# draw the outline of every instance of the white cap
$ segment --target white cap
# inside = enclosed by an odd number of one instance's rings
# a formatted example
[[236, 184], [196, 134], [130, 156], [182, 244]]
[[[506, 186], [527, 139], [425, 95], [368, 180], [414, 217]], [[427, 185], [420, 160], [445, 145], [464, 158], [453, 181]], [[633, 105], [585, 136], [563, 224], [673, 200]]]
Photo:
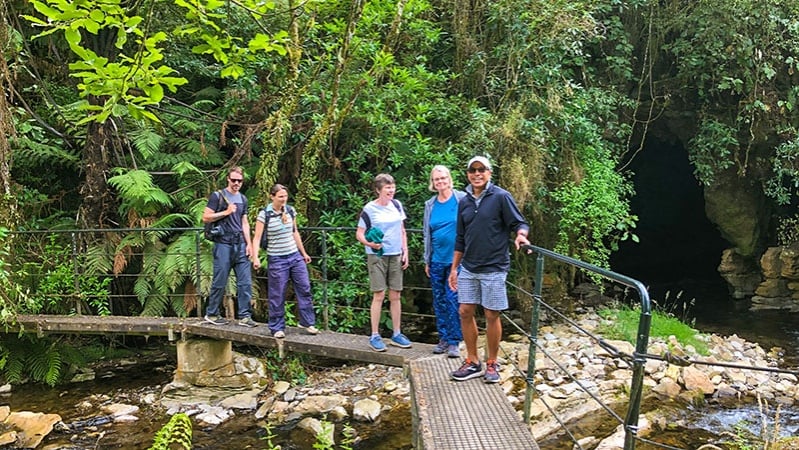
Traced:
[[488, 159], [482, 156], [476, 156], [472, 158], [471, 158], [468, 163], [467, 165], [467, 169], [471, 167], [472, 164], [476, 162], [480, 162], [484, 167], [490, 171], [491, 169], [492, 171], [491, 165], [488, 160]]

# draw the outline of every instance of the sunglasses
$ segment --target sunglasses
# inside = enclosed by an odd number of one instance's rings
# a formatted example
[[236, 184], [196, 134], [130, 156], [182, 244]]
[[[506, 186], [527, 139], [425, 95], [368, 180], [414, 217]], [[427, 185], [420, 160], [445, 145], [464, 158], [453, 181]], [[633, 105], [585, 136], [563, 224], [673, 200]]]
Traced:
[[237, 179], [229, 178], [229, 181], [232, 183], [243, 183], [243, 179]]
[[467, 171], [468, 173], [473, 174], [476, 172], [483, 173], [485, 173], [488, 169], [484, 167], [476, 168], [471, 167], [467, 169]]

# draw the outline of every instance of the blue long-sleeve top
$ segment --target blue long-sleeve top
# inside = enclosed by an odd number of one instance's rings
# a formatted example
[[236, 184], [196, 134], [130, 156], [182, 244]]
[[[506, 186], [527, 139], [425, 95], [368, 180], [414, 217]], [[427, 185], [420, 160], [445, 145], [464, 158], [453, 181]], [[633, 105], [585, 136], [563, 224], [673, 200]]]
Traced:
[[[426, 201], [424, 206], [423, 221], [423, 240], [424, 248], [423, 259], [426, 265], [430, 265], [433, 251], [432, 240], [432, 231], [430, 228], [431, 216], [433, 207], [437, 200], [438, 194], [436, 194]], [[466, 195], [463, 191], [454, 189], [452, 191], [457, 203]]]
[[457, 234], [455, 242], [455, 250], [464, 253], [460, 264], [469, 271], [475, 273], [508, 272], [510, 268], [510, 233], [524, 230], [529, 234], [529, 225], [525, 220], [511, 194], [490, 182], [478, 200], [474, 197], [471, 185], [466, 187], [467, 194], [459, 203], [457, 223]]

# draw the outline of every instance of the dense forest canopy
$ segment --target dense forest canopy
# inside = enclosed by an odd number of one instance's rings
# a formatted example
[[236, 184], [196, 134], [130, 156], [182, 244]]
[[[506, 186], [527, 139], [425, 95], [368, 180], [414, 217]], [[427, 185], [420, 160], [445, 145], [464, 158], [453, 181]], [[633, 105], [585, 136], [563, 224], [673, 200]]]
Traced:
[[[0, 8], [0, 85], [0, 176], [6, 229], [196, 227], [208, 193], [219, 186], [225, 167], [244, 166], [250, 183], [244, 187], [254, 209], [266, 203], [269, 186], [276, 182], [288, 185], [305, 225], [352, 226], [362, 204], [372, 196], [371, 181], [376, 173], [389, 172], [398, 180], [398, 197], [408, 206], [411, 228], [419, 227], [430, 167], [443, 163], [459, 174], [466, 159], [476, 154], [488, 155], [496, 164], [495, 181], [512, 192], [532, 224], [534, 243], [604, 267], [620, 239], [635, 239], [635, 218], [628, 205], [633, 192], [628, 164], [642, 151], [646, 135], [654, 132], [685, 143], [699, 183], [710, 187], [722, 173], [753, 179], [776, 207], [795, 205], [798, 182], [797, 96], [799, 88], [799, 3], [784, 0], [687, 1], [621, 0], [326, 0], [322, 1], [190, 0], [7, 0]], [[159, 255], [177, 247], [194, 245], [189, 236], [162, 233], [151, 239], [132, 234], [103, 244], [113, 256], [92, 266], [127, 271], [131, 250], [151, 256], [139, 264], [142, 277], [134, 288], [140, 298], [157, 290], [163, 297], [135, 312], [184, 312], [185, 306], [167, 300], [166, 293], [203, 288], [181, 277], [154, 283], [179, 263]], [[797, 232], [791, 208], [783, 210], [789, 241]]]

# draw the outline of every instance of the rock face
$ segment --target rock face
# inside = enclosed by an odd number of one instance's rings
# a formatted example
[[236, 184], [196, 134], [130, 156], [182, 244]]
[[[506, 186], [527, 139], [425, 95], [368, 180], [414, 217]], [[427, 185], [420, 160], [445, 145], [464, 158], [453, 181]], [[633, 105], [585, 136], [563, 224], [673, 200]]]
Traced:
[[738, 299], [750, 298], [752, 310], [776, 309], [794, 312], [799, 311], [799, 243], [790, 246], [780, 247], [768, 247], [758, 259], [743, 256], [733, 249], [728, 249], [723, 252], [719, 272], [730, 286], [733, 298]]
[[720, 173], [715, 174], [714, 183], [704, 188], [705, 212], [709, 220], [717, 226], [723, 238], [731, 243], [740, 255], [747, 257], [753, 257], [763, 246], [768, 214], [766, 198], [761, 189], [753, 180], [739, 177], [734, 169], [729, 169]]

